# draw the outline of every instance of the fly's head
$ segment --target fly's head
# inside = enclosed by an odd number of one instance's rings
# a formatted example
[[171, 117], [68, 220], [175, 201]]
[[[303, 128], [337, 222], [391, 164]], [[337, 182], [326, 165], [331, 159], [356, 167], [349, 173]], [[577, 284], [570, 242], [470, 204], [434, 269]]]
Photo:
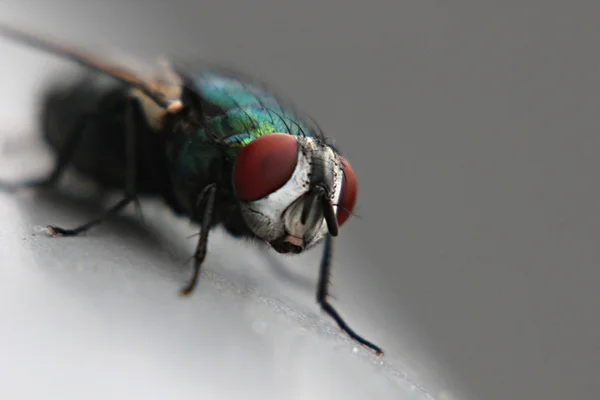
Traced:
[[237, 195], [244, 220], [254, 234], [266, 241], [279, 253], [299, 253], [314, 246], [328, 233], [337, 237], [339, 227], [348, 219], [356, 202], [357, 192], [357, 184], [355, 175], [348, 162], [329, 146], [314, 138], [298, 137], [287, 134], [274, 133], [257, 138], [240, 151], [235, 164], [233, 174], [233, 185]]

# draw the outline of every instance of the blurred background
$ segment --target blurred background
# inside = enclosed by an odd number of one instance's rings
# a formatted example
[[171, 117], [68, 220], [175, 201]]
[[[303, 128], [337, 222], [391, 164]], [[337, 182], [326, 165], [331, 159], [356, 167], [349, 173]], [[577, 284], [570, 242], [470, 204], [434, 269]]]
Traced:
[[[600, 191], [597, 184], [600, 92], [600, 3], [589, 1], [456, 1], [449, 3], [427, 0], [351, 2], [331, 1], [150, 1], [5, 1], [0, 2], [0, 20], [100, 52], [114, 50], [151, 60], [160, 55], [217, 62], [236, 67], [264, 81], [315, 118], [351, 162], [359, 180], [359, 217], [345, 225], [336, 251], [333, 282], [336, 306], [356, 330], [388, 351], [382, 362], [357, 349], [322, 316], [313, 300], [320, 249], [298, 258], [272, 257], [220, 234], [212, 237], [206, 277], [192, 300], [183, 303], [175, 294], [190, 272], [181, 266], [195, 245], [185, 238], [194, 230], [151, 201], [144, 211], [145, 222], [156, 230], [146, 234], [134, 215], [102, 226], [84, 238], [52, 240], [30, 234], [36, 224], [76, 225], [99, 211], [67, 196], [0, 195], [1, 323], [0, 392], [3, 398], [90, 396], [117, 398], [135, 394], [157, 399], [192, 394], [204, 398], [412, 398], [505, 400], [597, 398], [600, 385], [599, 277]], [[35, 92], [54, 68], [73, 68], [67, 62], [0, 40], [0, 110], [3, 178], [16, 179], [47, 171], [51, 157], [36, 143]]]

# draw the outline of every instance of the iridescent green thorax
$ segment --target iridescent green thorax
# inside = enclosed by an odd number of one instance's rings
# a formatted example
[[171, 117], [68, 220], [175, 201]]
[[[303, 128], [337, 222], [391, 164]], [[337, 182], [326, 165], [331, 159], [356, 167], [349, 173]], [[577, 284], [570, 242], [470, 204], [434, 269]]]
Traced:
[[[285, 108], [276, 97], [257, 85], [211, 72], [205, 72], [198, 76], [195, 81], [198, 89], [205, 99], [214, 105], [214, 110], [208, 110], [212, 114], [208, 129], [233, 148], [241, 148], [260, 136], [274, 132], [287, 133], [297, 136], [315, 136], [316, 133], [313, 128], [301, 121], [293, 111]], [[207, 133], [200, 131], [200, 136]]]
[[196, 76], [194, 83], [203, 100], [203, 110], [206, 126], [198, 129], [194, 136], [185, 138], [180, 144], [176, 164], [176, 179], [183, 181], [188, 185], [204, 184], [201, 180], [208, 178], [216, 161], [226, 165], [221, 165], [221, 171], [227, 171], [227, 166], [231, 167], [240, 150], [255, 139], [266, 134], [278, 132], [298, 136], [319, 137], [316, 130], [289, 108], [285, 107], [275, 96], [256, 84], [210, 71], [205, 71]]

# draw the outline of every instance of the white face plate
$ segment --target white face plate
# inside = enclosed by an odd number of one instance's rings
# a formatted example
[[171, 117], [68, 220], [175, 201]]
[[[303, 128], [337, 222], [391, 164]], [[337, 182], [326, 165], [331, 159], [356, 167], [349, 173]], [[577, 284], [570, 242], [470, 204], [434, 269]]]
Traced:
[[[328, 231], [324, 218], [320, 216], [316, 225], [311, 223], [301, 224], [302, 202], [296, 202], [310, 190], [310, 175], [315, 163], [323, 164], [325, 177], [323, 183], [330, 194], [329, 200], [334, 206], [334, 211], [337, 215], [337, 204], [341, 194], [343, 173], [340, 159], [332, 149], [313, 138], [296, 137], [299, 145], [298, 161], [293, 174], [286, 184], [273, 193], [257, 201], [245, 202], [240, 202], [241, 210], [246, 223], [255, 234], [268, 242], [273, 241], [284, 236], [290, 236], [290, 242], [299, 245], [296, 241], [302, 242], [301, 247], [305, 250], [317, 244]], [[307, 222], [310, 222], [312, 218], [308, 218]]]

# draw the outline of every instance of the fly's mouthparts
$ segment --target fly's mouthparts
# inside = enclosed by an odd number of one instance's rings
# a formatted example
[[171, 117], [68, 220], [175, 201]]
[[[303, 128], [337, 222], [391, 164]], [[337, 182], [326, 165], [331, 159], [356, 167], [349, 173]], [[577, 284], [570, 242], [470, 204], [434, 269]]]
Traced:
[[[273, 248], [275, 250], [279, 253], [284, 254], [291, 253], [296, 254], [300, 254], [303, 250], [303, 243], [302, 239], [299, 239], [290, 235], [286, 235], [285, 237], [281, 237], [277, 239], [270, 242], [270, 244]], [[292, 238], [292, 240], [288, 239]]]

